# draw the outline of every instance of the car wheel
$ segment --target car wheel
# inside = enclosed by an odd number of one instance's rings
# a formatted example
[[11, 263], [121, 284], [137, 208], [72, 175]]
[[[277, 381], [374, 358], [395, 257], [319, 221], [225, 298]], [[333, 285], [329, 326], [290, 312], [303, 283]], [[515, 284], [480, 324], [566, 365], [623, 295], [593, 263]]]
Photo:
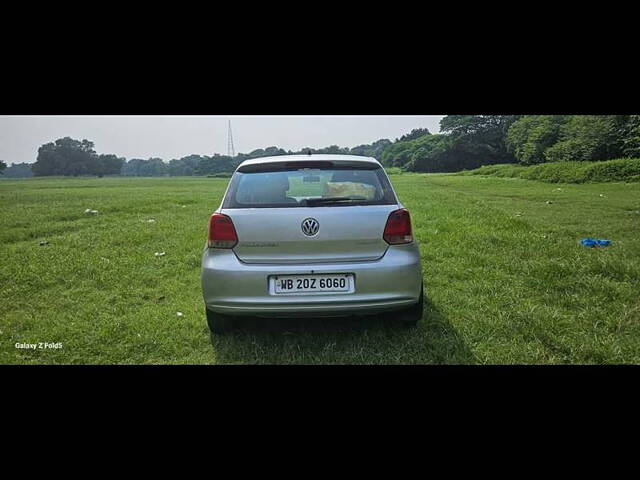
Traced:
[[418, 303], [400, 312], [400, 320], [402, 325], [408, 328], [416, 327], [417, 323], [422, 319], [424, 303], [423, 294], [424, 289], [422, 285]]
[[209, 309], [206, 309], [206, 313], [207, 321], [210, 331], [217, 334], [223, 333], [230, 330], [232, 325], [231, 319], [229, 316], [210, 311]]

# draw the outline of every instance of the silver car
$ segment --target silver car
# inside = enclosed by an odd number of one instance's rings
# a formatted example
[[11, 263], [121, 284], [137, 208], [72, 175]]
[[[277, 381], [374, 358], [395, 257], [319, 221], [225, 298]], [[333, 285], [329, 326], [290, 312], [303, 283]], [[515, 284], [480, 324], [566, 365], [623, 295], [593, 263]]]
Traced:
[[423, 306], [422, 271], [418, 244], [413, 236], [409, 212], [400, 203], [382, 166], [373, 158], [344, 155], [288, 155], [248, 160], [239, 165], [231, 178], [221, 205], [210, 218], [207, 244], [203, 253], [201, 279], [207, 318], [211, 331], [220, 332], [232, 327], [237, 316], [285, 317], [366, 315], [385, 312], [405, 325], [414, 326], [422, 316]]

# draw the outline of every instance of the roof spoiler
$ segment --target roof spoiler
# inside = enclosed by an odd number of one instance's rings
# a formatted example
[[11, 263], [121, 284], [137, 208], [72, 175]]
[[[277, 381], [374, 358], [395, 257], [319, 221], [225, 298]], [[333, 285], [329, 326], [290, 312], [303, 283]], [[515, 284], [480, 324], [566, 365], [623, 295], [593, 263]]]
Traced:
[[352, 163], [348, 162], [337, 162], [321, 160], [315, 161], [274, 162], [251, 164], [239, 167], [237, 171], [243, 173], [269, 172], [284, 171], [303, 169], [354, 169], [375, 170], [381, 167], [373, 163], [356, 162]]

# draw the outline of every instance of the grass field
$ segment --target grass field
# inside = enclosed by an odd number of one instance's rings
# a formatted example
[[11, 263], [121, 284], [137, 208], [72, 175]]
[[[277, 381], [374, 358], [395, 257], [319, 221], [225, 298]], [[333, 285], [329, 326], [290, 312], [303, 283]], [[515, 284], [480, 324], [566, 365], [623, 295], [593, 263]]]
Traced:
[[[395, 189], [412, 214], [415, 232], [421, 244], [427, 299], [424, 318], [416, 330], [402, 330], [387, 318], [249, 321], [233, 334], [211, 337], [206, 326], [199, 282], [200, 261], [209, 213], [218, 206], [228, 178], [114, 178], [1, 180], [0, 285], [0, 364], [162, 364], [167, 363], [266, 364], [381, 364], [640, 363], [640, 184], [616, 183], [574, 185], [541, 183], [527, 180], [476, 176], [403, 174], [391, 176]], [[612, 239], [611, 247], [590, 250], [578, 244], [586, 236]], [[61, 342], [59, 349], [16, 349], [15, 343]], [[83, 214], [86, 208], [99, 210], [97, 217]]]

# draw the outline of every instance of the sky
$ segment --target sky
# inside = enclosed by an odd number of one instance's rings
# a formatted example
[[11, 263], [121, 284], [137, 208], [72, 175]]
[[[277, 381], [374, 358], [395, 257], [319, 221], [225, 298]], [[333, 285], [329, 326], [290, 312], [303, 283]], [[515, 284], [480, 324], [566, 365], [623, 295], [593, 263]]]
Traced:
[[295, 151], [305, 147], [318, 148], [334, 145], [349, 147], [373, 142], [382, 138], [394, 140], [415, 128], [427, 128], [433, 133], [438, 133], [441, 115], [411, 116], [266, 116], [0, 116], [0, 159], [8, 165], [12, 163], [35, 162], [38, 148], [45, 143], [67, 136], [80, 140], [86, 139], [94, 142], [97, 153], [114, 154], [129, 159], [159, 157], [166, 161], [192, 154], [210, 155], [227, 153], [228, 120], [231, 120], [235, 152], [248, 153], [253, 150], [272, 146]]

